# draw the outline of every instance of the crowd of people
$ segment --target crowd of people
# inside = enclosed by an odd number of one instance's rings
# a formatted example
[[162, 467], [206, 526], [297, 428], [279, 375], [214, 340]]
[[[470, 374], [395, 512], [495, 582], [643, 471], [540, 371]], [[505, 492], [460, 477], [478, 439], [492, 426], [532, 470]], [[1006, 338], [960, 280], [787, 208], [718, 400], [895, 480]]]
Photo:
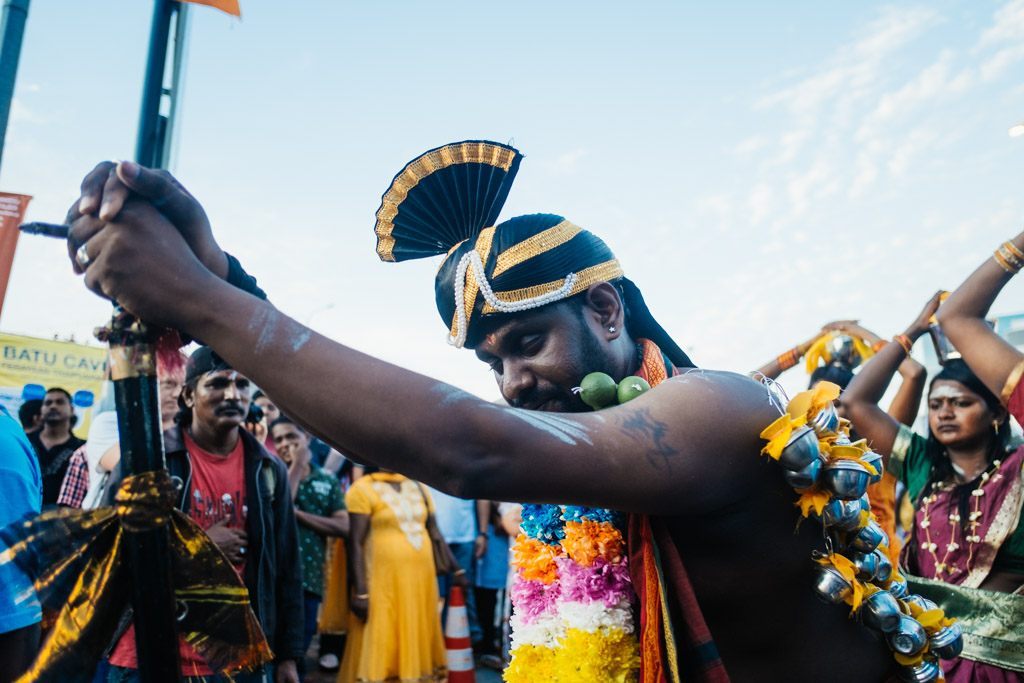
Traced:
[[[143, 317], [205, 340], [178, 372], [160, 371], [165, 444], [168, 471], [181, 482], [178, 505], [216, 544], [239, 573], [275, 657], [267, 672], [235, 675], [297, 681], [313, 636], [321, 630], [321, 662], [340, 665], [339, 682], [446, 680], [443, 616], [453, 586], [465, 592], [475, 650], [506, 668], [507, 681], [680, 680], [1024, 681], [1024, 527], [1024, 451], [1018, 422], [1024, 421], [1024, 354], [998, 336], [984, 319], [1003, 286], [1024, 266], [1024, 232], [1006, 242], [951, 295], [934, 295], [904, 331], [888, 341], [850, 320], [838, 320], [753, 373], [700, 370], [656, 321], [606, 243], [558, 215], [538, 214], [496, 221], [521, 157], [506, 145], [469, 141], [429, 151], [396, 176], [377, 214], [378, 255], [387, 262], [440, 254], [436, 303], [453, 345], [471, 348], [494, 372], [504, 403], [494, 404], [346, 348], [311, 332], [273, 308], [236, 260], [219, 249], [200, 204], [169, 176], [124, 162], [97, 166], [70, 214], [69, 254], [90, 288]], [[815, 569], [850, 539], [829, 529], [795, 522], [792, 475], [762, 458], [765, 428], [787, 410], [772, 379], [806, 359], [812, 403], [857, 445], [881, 458], [856, 530], [876, 520], [887, 540], [878, 546], [898, 570], [868, 585], [859, 566], [848, 575], [853, 612], [823, 605], [812, 585]], [[38, 418], [22, 415], [28, 436], [3, 433], [19, 478], [35, 488], [22, 507], [112, 502], [122, 480], [109, 436], [74, 438], [67, 392], [48, 391]], [[918, 635], [869, 628], [860, 599], [881, 591], [903, 601], [909, 587], [922, 602], [900, 602], [903, 617], [930, 625]], [[138, 680], [129, 613], [107, 656], [109, 681]], [[0, 610], [0, 623], [20, 638], [38, 638], [38, 605]], [[617, 385], [595, 414], [577, 393], [584, 378], [599, 371]], [[942, 367], [930, 380], [910, 351], [929, 332], [935, 338]], [[191, 680], [220, 680], [184, 641], [181, 672]], [[501, 629], [505, 589], [514, 603], [511, 640]], [[338, 403], [330, 387], [342, 382], [361, 401]], [[897, 372], [903, 381], [889, 406], [878, 405]], [[955, 625], [962, 637], [956, 649], [938, 642]], [[347, 633], [343, 646], [323, 646], [329, 633]]]
[[[321, 631], [319, 665], [326, 671], [341, 669], [338, 681], [421, 679], [420, 671], [431, 671], [431, 679], [442, 680], [447, 663], [441, 628], [451, 585], [459, 585], [472, 605], [475, 567], [486, 551], [492, 511], [489, 501], [466, 501], [429, 489], [400, 475], [354, 464], [277, 409], [272, 401], [207, 347], [199, 347], [178, 366], [160, 361], [158, 385], [167, 468], [184, 483], [178, 505], [204, 530], [243, 578], [257, 616], [277, 657], [270, 673], [234, 674], [234, 680], [303, 680], [313, 637]], [[117, 419], [107, 381], [86, 441], [72, 434], [75, 417], [67, 390], [52, 387], [42, 400], [26, 401], [18, 412], [27, 443], [11, 438], [7, 451], [13, 464], [35, 474], [32, 486], [16, 486], [25, 476], [5, 482], [13, 495], [30, 490], [4, 518], [8, 524], [25, 514], [55, 507], [86, 509], [112, 504], [121, 479]], [[131, 617], [127, 614], [93, 680], [124, 682], [139, 680]], [[20, 625], [24, 610], [5, 611], [0, 626], [11, 632], [24, 630], [4, 680], [27, 667], [39, 638], [40, 609], [37, 603], [29, 608], [31, 625]], [[469, 610], [475, 651], [495, 655], [499, 648], [495, 620], [501, 616], [492, 589], [482, 627], [473, 609]], [[182, 639], [180, 649], [183, 676], [190, 680], [221, 680]], [[320, 610], [326, 592], [341, 598], [347, 611], [339, 627]], [[436, 571], [431, 536], [448, 552], [445, 572]], [[498, 545], [498, 564], [508, 568], [507, 534]], [[351, 557], [351, 587], [347, 571], [331, 574], [331, 564], [348, 564]], [[435, 496], [442, 504], [443, 533], [435, 520]]]

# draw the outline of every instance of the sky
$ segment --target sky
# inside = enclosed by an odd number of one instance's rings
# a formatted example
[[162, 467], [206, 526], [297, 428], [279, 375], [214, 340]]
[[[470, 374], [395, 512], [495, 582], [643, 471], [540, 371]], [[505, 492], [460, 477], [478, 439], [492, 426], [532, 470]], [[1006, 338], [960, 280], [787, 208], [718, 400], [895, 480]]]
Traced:
[[[512, 142], [525, 156], [501, 218], [536, 212], [557, 213], [603, 237], [643, 292], [654, 315], [700, 366], [748, 372], [810, 336], [829, 320], [855, 318], [885, 338], [903, 331], [936, 289], [953, 289], [1002, 242], [1024, 229], [1024, 138], [1010, 138], [1008, 128], [1024, 119], [1024, 0], [938, 0], [927, 3], [596, 2], [436, 3], [241, 0], [241, 21], [208, 7], [193, 6], [173, 173], [205, 206], [222, 247], [239, 258], [281, 310], [333, 339], [491, 399], [498, 396], [492, 377], [472, 353], [448, 348], [432, 292], [437, 259], [386, 265], [375, 257], [374, 214], [392, 177], [410, 160], [430, 148], [466, 138]], [[0, 190], [34, 195], [26, 219], [61, 222], [85, 174], [102, 159], [132, 158], [153, 4], [138, 0], [32, 1], [0, 175]], [[109, 307], [74, 276], [60, 241], [21, 237], [0, 324], [3, 332], [89, 341], [92, 329], [109, 318]], [[992, 311], [1004, 314], [1024, 312], [1024, 285], [1018, 279], [1007, 287]], [[782, 377], [790, 393], [804, 387], [807, 376], [796, 368]]]

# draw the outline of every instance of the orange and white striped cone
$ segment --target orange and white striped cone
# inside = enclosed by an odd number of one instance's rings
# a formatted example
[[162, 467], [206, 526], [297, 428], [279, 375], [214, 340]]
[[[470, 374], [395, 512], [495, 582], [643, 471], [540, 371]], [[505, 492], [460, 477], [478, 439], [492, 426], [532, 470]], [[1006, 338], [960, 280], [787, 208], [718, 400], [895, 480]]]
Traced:
[[445, 643], [447, 654], [447, 663], [449, 672], [448, 679], [449, 683], [476, 683], [473, 655], [469, 632], [468, 615], [464, 597], [461, 588], [454, 585], [451, 589], [447, 620], [445, 627]]

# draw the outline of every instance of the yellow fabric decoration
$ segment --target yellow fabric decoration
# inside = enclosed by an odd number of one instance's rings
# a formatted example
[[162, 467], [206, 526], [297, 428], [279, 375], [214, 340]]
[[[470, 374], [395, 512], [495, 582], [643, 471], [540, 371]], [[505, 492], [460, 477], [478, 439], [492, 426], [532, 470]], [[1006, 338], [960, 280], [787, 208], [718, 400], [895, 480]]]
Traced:
[[901, 665], [910, 667], [918, 665], [923, 661], [924, 655], [923, 651], [915, 655], [907, 656], [895, 651], [892, 653], [896, 662]]
[[248, 591], [224, 554], [192, 520], [173, 506], [178, 494], [166, 470], [127, 476], [116, 493], [116, 506], [85, 511], [71, 508], [49, 510], [28, 521], [10, 525], [3, 530], [6, 558], [34, 578], [33, 585], [43, 607], [57, 615], [32, 667], [19, 681], [54, 682], [77, 680], [82, 670], [93, 670], [117, 629], [119, 619], [128, 606], [132, 580], [127, 560], [128, 533], [167, 528], [175, 599], [187, 606], [187, 612], [178, 621], [179, 632], [216, 673], [238, 669], [253, 670], [274, 657], [249, 603]]
[[816, 561], [824, 565], [830, 565], [836, 569], [853, 587], [853, 594], [844, 601], [855, 611], [859, 608], [865, 593], [865, 585], [856, 579], [857, 570], [852, 561], [841, 555], [833, 554], [825, 558], [821, 558]]
[[795, 504], [800, 509], [804, 518], [809, 517], [809, 513], [812, 508], [820, 516], [825, 506], [830, 500], [831, 496], [830, 492], [818, 486], [796, 491], [801, 496]]
[[777, 461], [791, 436], [794, 428], [794, 422], [790, 415], [784, 414], [776, 420], [764, 430], [760, 433], [760, 438], [768, 440], [768, 444], [762, 448], [761, 453], [770, 456]]
[[811, 374], [820, 365], [828, 365], [833, 360], [828, 348], [829, 343], [840, 336], [848, 336], [853, 340], [854, 350], [861, 358], [862, 362], [874, 355], [874, 350], [862, 339], [848, 333], [832, 331], [821, 336], [811, 345], [805, 355], [807, 373]]
[[953, 624], [956, 620], [946, 618], [943, 609], [937, 608], [921, 612], [916, 618], [929, 633], [933, 633], [938, 631]]
[[833, 383], [824, 381], [818, 383], [814, 389], [800, 393], [791, 400], [787, 407], [787, 412], [795, 419], [802, 417], [806, 420], [810, 420], [823, 408], [839, 397], [841, 390], [839, 386]]

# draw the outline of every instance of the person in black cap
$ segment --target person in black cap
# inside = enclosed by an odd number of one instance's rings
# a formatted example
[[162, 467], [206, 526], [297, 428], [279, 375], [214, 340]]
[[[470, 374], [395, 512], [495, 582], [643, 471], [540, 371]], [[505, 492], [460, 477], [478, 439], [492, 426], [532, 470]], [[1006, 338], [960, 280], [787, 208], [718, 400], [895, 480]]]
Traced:
[[[179, 410], [175, 427], [163, 432], [168, 472], [183, 483], [178, 507], [202, 528], [238, 570], [249, 592], [250, 603], [275, 654], [276, 681], [298, 681], [296, 661], [304, 656], [302, 573], [294, 508], [285, 464], [267, 451], [243, 426], [250, 403], [250, 381], [205, 345], [196, 350], [186, 363], [184, 386], [178, 398]], [[110, 657], [112, 681], [128, 681], [137, 665], [133, 631], [121, 630], [115, 639], [116, 644]], [[200, 657], [181, 640], [182, 676], [204, 677], [213, 675]], [[120, 463], [112, 474], [108, 505], [120, 484]], [[237, 681], [264, 680], [256, 675], [235, 674]]]
[[[84, 180], [82, 196], [70, 212], [69, 255], [90, 288], [136, 314], [203, 339], [275, 397], [281, 409], [356, 460], [394, 470], [456, 496], [616, 509], [630, 513], [628, 543], [613, 559], [621, 568], [624, 556], [639, 600], [639, 624], [628, 618], [618, 626], [638, 633], [636, 656], [643, 681], [804, 680], [881, 681], [894, 667], [885, 645], [840, 609], [820, 605], [812, 590], [810, 552], [823, 539], [808, 523], [794, 532], [793, 494], [778, 470], [762, 461], [760, 433], [781, 411], [764, 386], [742, 375], [698, 369], [657, 322], [605, 242], [557, 215], [544, 214], [497, 220], [522, 156], [508, 145], [470, 140], [431, 150], [408, 164], [385, 192], [375, 226], [380, 258], [390, 260], [445, 255], [434, 285], [438, 307], [452, 345], [470, 347], [491, 369], [508, 406], [499, 406], [328, 340], [285, 316], [256, 295], [252, 279], [217, 244], [201, 206], [166, 175], [126, 162], [101, 164]], [[605, 372], [616, 382], [637, 375], [655, 387], [627, 403], [593, 413], [574, 390], [593, 371]], [[339, 385], [358, 400], [335, 401]], [[624, 397], [642, 384], [629, 378]], [[387, 301], [388, 314], [401, 307]]]

